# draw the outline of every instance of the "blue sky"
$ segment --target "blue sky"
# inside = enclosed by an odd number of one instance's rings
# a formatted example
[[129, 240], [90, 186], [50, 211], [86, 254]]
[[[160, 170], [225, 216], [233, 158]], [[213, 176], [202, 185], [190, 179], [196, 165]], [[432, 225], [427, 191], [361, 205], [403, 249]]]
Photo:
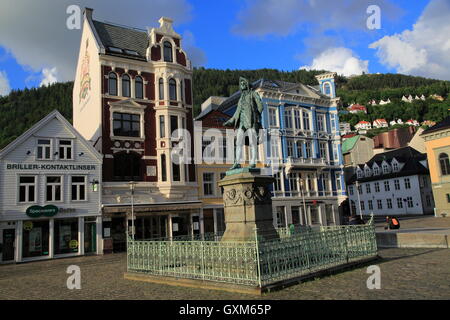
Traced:
[[[195, 65], [221, 69], [242, 69], [273, 68], [282, 70], [313, 69], [321, 68], [347, 75], [363, 73], [394, 72], [450, 80], [450, 41], [447, 36], [450, 32], [450, 0], [442, 0], [230, 0], [213, 1], [197, 0], [130, 0], [126, 2], [117, 0], [60, 0], [56, 3], [52, 0], [2, 0], [0, 7], [0, 94], [6, 94], [12, 89], [37, 86], [58, 81], [73, 80], [80, 35], [80, 30], [68, 30], [65, 26], [67, 7], [72, 4], [94, 8], [94, 19], [111, 21], [137, 27], [156, 26], [158, 18], [163, 15], [171, 17], [175, 20], [175, 30], [184, 37], [183, 45]], [[378, 5], [381, 10], [381, 29], [371, 31], [365, 26], [368, 15], [366, 10], [369, 5]]]

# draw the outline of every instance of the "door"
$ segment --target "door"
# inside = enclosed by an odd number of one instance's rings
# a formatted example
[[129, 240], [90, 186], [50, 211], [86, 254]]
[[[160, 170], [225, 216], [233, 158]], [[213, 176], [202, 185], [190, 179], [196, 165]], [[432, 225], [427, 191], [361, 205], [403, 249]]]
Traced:
[[84, 250], [85, 254], [94, 253], [96, 253], [97, 250], [96, 245], [96, 223], [94, 222], [86, 222], [84, 228]]
[[15, 233], [15, 229], [4, 229], [2, 233], [3, 233], [2, 238], [2, 243], [1, 248], [2, 246], [1, 255], [2, 255], [0, 261], [5, 262], [14, 260], [14, 251]]

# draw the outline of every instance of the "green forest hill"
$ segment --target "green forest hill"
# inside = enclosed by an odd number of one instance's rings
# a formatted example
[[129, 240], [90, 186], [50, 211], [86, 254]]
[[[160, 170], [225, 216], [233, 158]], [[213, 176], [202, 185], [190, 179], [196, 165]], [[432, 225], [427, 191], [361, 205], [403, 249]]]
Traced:
[[[384, 118], [389, 121], [400, 118], [404, 120], [411, 118], [421, 121], [425, 120], [440, 121], [449, 113], [450, 100], [449, 96], [450, 88], [450, 82], [395, 74], [370, 74], [349, 78], [337, 77], [337, 94], [342, 100], [342, 110], [351, 103], [358, 103], [368, 107], [368, 114], [340, 114], [340, 120], [349, 122], [353, 125], [362, 120], [372, 121], [378, 118]], [[20, 90], [13, 90], [8, 96], [0, 97], [0, 149], [5, 146], [54, 109], [59, 110], [70, 122], [72, 118], [72, 94], [73, 82], [59, 83], [44, 87]], [[238, 80], [241, 75], [253, 81], [263, 78], [267, 79], [301, 83], [309, 85], [318, 85], [314, 76], [324, 71], [311, 71], [301, 70], [288, 72], [271, 69], [249, 70], [223, 70], [199, 68], [194, 70], [193, 77], [194, 113], [198, 114], [201, 103], [211, 96], [228, 96], [238, 90]], [[428, 98], [424, 101], [415, 101], [411, 104], [400, 101], [403, 95], [423, 95], [427, 97], [434, 93], [447, 99], [442, 102]], [[383, 106], [371, 106], [366, 103], [371, 100], [389, 99], [393, 102]]]

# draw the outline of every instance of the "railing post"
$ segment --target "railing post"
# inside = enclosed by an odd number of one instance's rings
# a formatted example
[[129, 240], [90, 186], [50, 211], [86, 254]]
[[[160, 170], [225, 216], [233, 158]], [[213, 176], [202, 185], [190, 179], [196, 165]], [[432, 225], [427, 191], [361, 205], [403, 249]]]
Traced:
[[260, 288], [262, 287], [261, 274], [260, 260], [259, 249], [258, 232], [257, 233], [258, 228], [256, 226], [255, 229], [255, 238], [256, 252], [257, 266], [257, 270], [258, 284]]

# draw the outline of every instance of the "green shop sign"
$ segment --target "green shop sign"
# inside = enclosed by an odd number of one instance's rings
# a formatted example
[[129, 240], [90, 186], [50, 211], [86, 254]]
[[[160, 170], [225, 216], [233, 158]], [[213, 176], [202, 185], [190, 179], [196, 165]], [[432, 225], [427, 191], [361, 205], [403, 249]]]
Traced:
[[27, 216], [28, 216], [32, 218], [37, 218], [41, 216], [51, 217], [56, 215], [58, 213], [58, 209], [56, 206], [52, 205], [47, 205], [43, 207], [41, 206], [36, 205], [28, 208], [27, 208], [26, 212]]

